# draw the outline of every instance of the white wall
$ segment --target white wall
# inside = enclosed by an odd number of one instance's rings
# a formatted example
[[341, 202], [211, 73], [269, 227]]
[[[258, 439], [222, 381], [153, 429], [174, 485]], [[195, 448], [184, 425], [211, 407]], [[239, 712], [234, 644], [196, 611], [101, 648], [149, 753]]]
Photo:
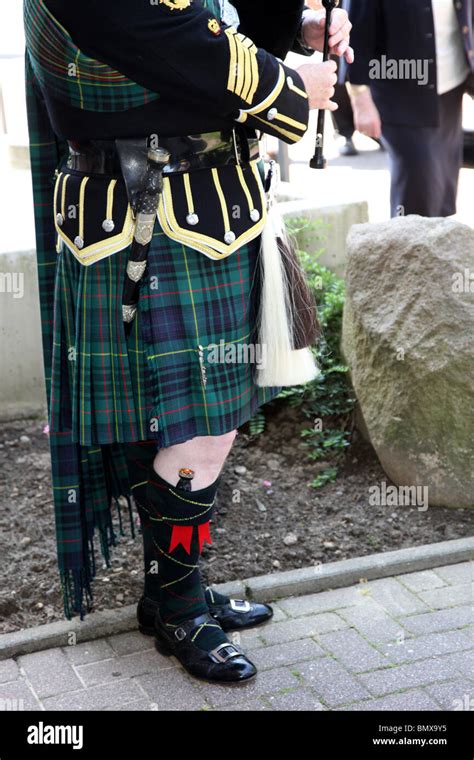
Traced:
[[[2, 0], [3, 10], [0, 25], [0, 87], [4, 112], [3, 117], [0, 121], [0, 132], [6, 126], [9, 142], [15, 145], [26, 145], [27, 132], [26, 127], [26, 110], [24, 96], [24, 69], [23, 58], [25, 46], [23, 28], [22, 4], [21, 0]], [[9, 9], [5, 13], [7, 4]]]

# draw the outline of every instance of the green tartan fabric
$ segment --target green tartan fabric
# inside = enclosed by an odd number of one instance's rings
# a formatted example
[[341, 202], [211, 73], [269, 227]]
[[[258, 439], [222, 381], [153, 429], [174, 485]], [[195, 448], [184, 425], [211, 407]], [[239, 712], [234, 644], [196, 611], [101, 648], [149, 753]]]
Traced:
[[[158, 447], [167, 447], [197, 436], [217, 436], [241, 426], [252, 416], [258, 407], [274, 396], [277, 389], [259, 388], [254, 381], [254, 365], [247, 361], [247, 346], [253, 342], [259, 291], [258, 268], [259, 240], [254, 241], [228, 257], [217, 261], [169, 239], [160, 229], [157, 222], [148, 257], [147, 272], [141, 283], [138, 313], [129, 336], [125, 336], [121, 313], [123, 286], [129, 248], [87, 267], [82, 266], [65, 247], [58, 255], [55, 302], [50, 421], [50, 433], [71, 430], [73, 441], [84, 447], [153, 439]], [[215, 346], [224, 346], [244, 361], [216, 362]]]
[[[98, 447], [83, 447], [72, 441], [72, 431], [65, 426], [61, 431], [50, 431], [50, 445], [52, 464], [52, 475], [59, 571], [64, 594], [65, 615], [69, 618], [75, 611], [83, 615], [91, 600], [91, 581], [95, 573], [95, 565], [92, 541], [95, 530], [98, 529], [104, 559], [109, 562], [109, 548], [116, 542], [110, 506], [112, 501], [119, 507], [118, 498], [122, 495], [128, 498], [130, 494], [126, 459], [121, 446]], [[43, 351], [48, 406], [51, 410], [51, 385], [54, 335], [54, 320], [57, 259], [55, 233], [52, 216], [53, 202], [54, 173], [66, 151], [66, 145], [57, 140], [51, 128], [46, 109], [38, 91], [28, 54], [25, 63], [27, 109], [30, 140], [30, 151], [35, 219], [37, 259], [42, 329]]]
[[26, 42], [33, 71], [40, 85], [53, 92], [57, 98], [81, 109], [102, 112], [124, 111], [159, 99], [159, 94], [146, 89], [128, 79], [124, 75], [105, 64], [87, 56], [75, 45], [69, 34], [56, 20], [41, 0], [26, 0], [24, 4], [24, 22]]
[[[259, 241], [255, 241], [223, 260], [215, 261], [170, 240], [157, 228], [152, 242], [147, 277], [142, 281], [139, 313], [127, 339], [121, 317], [122, 288], [128, 249], [86, 268], [80, 265], [66, 248], [57, 255], [53, 215], [54, 174], [66, 154], [66, 145], [55, 138], [40, 90], [40, 84], [59, 99], [88, 110], [125, 110], [148, 96], [145, 90], [107, 67], [100, 67], [101, 80], [94, 83], [95, 63], [84, 59], [60, 30], [40, 0], [24, 0], [27, 23], [39, 24], [44, 40], [54, 39], [53, 48], [36, 49], [30, 37], [26, 58], [26, 89], [35, 213], [37, 255], [45, 372], [50, 422], [50, 441], [58, 559], [66, 616], [85, 613], [90, 607], [95, 569], [94, 536], [97, 531], [106, 563], [118, 531], [123, 532], [121, 505], [125, 503], [132, 532], [131, 486], [140, 480], [127, 467], [127, 448], [143, 443], [144, 460], [151, 461], [157, 446], [169, 446], [199, 435], [218, 435], [242, 425], [260, 405], [274, 397], [279, 389], [258, 389], [253, 381], [251, 364], [211, 364], [206, 353], [209, 344], [244, 345], [250, 343], [255, 323]], [[88, 84], [79, 91], [77, 78], [64, 78], [65, 65], [74, 59]], [[207, 1], [206, 6], [217, 13], [220, 4]]]

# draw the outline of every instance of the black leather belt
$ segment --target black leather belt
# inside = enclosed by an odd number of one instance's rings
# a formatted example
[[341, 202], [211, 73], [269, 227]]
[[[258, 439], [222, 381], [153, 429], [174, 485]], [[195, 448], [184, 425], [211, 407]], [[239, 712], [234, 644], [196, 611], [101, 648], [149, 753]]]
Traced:
[[[170, 153], [170, 160], [164, 169], [163, 174], [179, 173], [200, 169], [216, 168], [225, 165], [236, 165], [260, 158], [258, 138], [248, 136], [237, 130], [231, 131], [218, 131], [190, 136], [159, 139], [159, 146]], [[114, 141], [91, 140], [87, 142], [79, 143], [69, 140], [69, 154], [66, 164], [68, 169], [94, 174], [121, 175], [121, 166]]]

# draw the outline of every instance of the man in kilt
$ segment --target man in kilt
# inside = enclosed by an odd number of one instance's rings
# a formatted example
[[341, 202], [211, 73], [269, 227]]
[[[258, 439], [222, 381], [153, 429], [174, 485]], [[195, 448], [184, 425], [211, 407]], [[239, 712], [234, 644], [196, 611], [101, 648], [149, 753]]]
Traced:
[[[260, 244], [267, 220], [267, 203], [257, 133], [265, 132], [293, 144], [306, 133], [311, 108], [332, 109], [335, 63], [307, 64], [294, 71], [281, 63], [289, 49], [308, 53], [323, 46], [324, 13], [305, 10], [300, 0], [274, 2], [270, 11], [253, 0], [25, 0], [26, 80], [43, 338], [59, 566], [67, 618], [90, 609], [94, 564], [93, 535], [98, 530], [105, 562], [115, 541], [111, 506], [134, 500], [139, 512], [144, 543], [145, 588], [138, 606], [139, 630], [155, 636], [158, 650], [176, 655], [191, 674], [213, 681], [240, 682], [255, 676], [255, 665], [227, 639], [224, 631], [254, 625], [271, 618], [271, 607], [231, 599], [202, 586], [198, 566], [202, 546], [211, 540], [209, 526], [223, 465], [239, 428], [285, 383], [259, 381], [252, 361], [216, 362], [209, 356], [212, 345], [243, 349], [256, 343], [261, 291]], [[332, 52], [352, 61], [347, 14], [335, 11], [329, 40]]]

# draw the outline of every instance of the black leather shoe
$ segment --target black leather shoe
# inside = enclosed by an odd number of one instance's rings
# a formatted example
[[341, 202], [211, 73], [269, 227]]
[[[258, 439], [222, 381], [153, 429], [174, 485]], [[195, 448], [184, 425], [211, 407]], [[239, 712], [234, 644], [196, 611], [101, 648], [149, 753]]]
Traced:
[[268, 621], [273, 617], [273, 609], [268, 605], [251, 602], [245, 600], [231, 599], [227, 604], [214, 604], [208, 603], [209, 609], [213, 618], [219, 622], [224, 631], [238, 630], [256, 626]]
[[199, 627], [206, 623], [216, 624], [214, 618], [207, 613], [186, 621], [175, 627], [166, 626], [157, 611], [154, 623], [156, 649], [164, 656], [176, 656], [183, 666], [191, 675], [210, 682], [235, 683], [246, 682], [257, 675], [257, 670], [255, 666], [244, 654], [241, 649], [228, 641], [224, 642], [211, 651], [203, 650], [192, 641], [193, 632]]
[[[268, 621], [273, 617], [273, 611], [270, 606], [241, 600], [231, 599], [229, 603], [221, 605], [208, 603], [210, 614], [221, 626], [224, 631], [239, 630], [256, 626]], [[146, 597], [142, 596], [138, 603], [137, 612], [138, 626], [141, 633], [145, 635], [155, 635], [154, 626], [155, 616], [158, 609], [158, 603]]]

